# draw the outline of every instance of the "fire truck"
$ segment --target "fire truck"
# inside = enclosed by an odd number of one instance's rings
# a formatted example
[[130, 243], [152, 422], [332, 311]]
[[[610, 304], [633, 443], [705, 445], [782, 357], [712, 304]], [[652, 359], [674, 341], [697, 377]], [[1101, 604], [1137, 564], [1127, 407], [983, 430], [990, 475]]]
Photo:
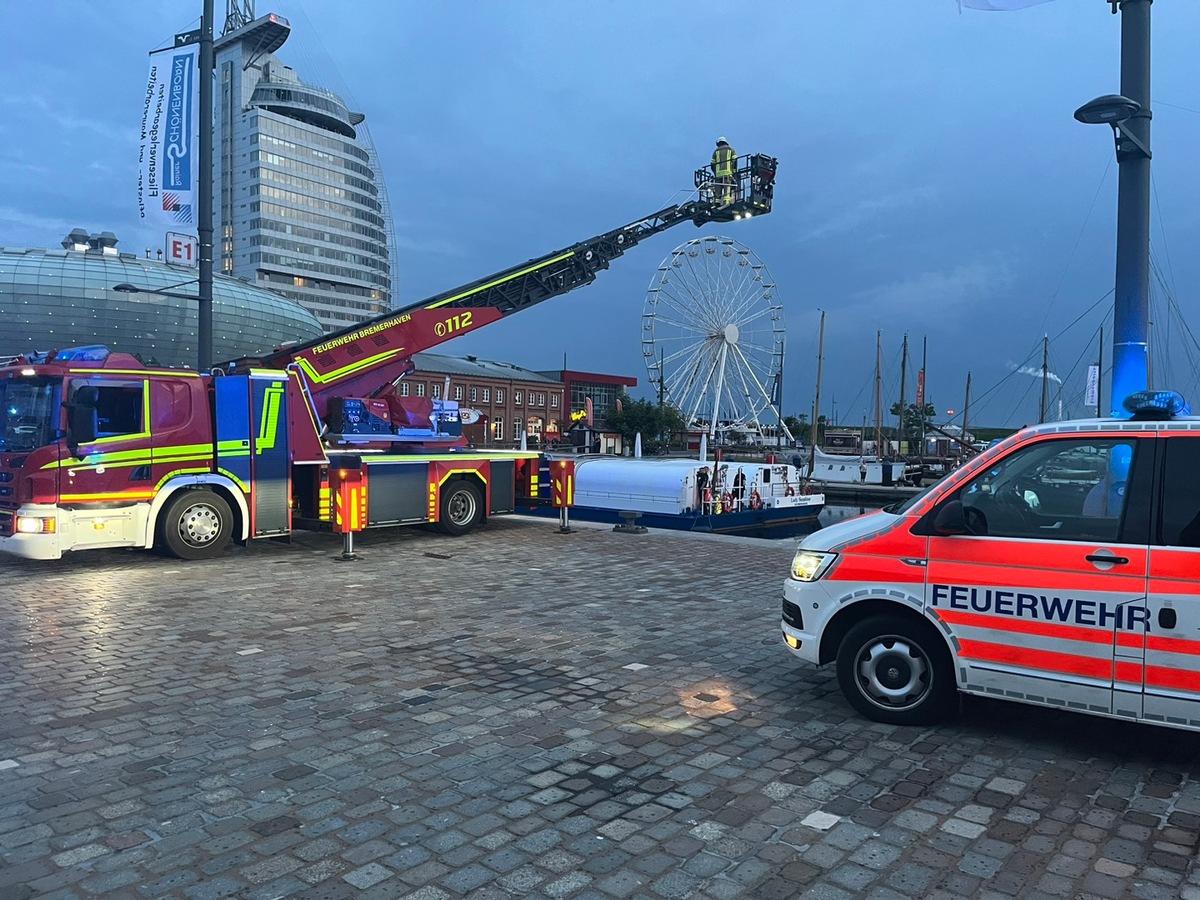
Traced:
[[[540, 454], [522, 451], [471, 450], [462, 435], [458, 404], [452, 400], [402, 396], [401, 380], [415, 370], [413, 355], [592, 282], [610, 263], [642, 240], [681, 223], [726, 222], [771, 212], [777, 160], [758, 153], [738, 158], [735, 192], [718, 194], [706, 169], [695, 170], [695, 195], [631, 223], [334, 333], [199, 372], [144, 367], [135, 357], [100, 346], [76, 347], [13, 358], [0, 367], [0, 551], [32, 559], [59, 559], [66, 551], [119, 547], [158, 548], [185, 560], [218, 556], [231, 542], [282, 537], [303, 526], [353, 532], [378, 527], [429, 523], [450, 534], [464, 534], [489, 518], [536, 502]], [[567, 505], [567, 491], [559, 490], [552, 502]]]

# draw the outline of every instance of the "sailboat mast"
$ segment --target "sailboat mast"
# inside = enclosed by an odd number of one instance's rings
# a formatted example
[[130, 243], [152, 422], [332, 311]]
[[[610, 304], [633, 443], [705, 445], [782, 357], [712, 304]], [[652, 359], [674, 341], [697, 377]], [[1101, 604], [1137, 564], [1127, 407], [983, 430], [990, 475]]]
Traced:
[[1044, 336], [1043, 343], [1042, 389], [1039, 418], [1039, 423], [1045, 423], [1046, 417], [1048, 398], [1048, 336]]
[[906, 332], [903, 339], [899, 405], [899, 430], [898, 443], [905, 439], [905, 410], [906, 388], [906, 379], [908, 359], [908, 340]]
[[964, 446], [969, 446], [967, 435], [971, 386], [971, 374], [968, 370], [963, 415], [963, 422], [961, 439]]
[[808, 473], [809, 478], [813, 477], [815, 470], [815, 459], [818, 436], [818, 424], [822, 375], [824, 329], [825, 323], [825, 313], [822, 309], [820, 318], [816, 382], [811, 429], [810, 463]]
[[923, 336], [922, 360], [917, 393], [917, 405], [920, 411], [920, 451], [922, 458], [925, 454], [926, 450], [925, 440], [926, 436], [926, 423], [924, 409], [926, 404], [927, 380], [927, 336]]
[[881, 339], [881, 331], [877, 331], [877, 346], [875, 376], [875, 414], [876, 436], [876, 454], [880, 459], [884, 458], [882, 447], [882, 394], [881, 371], [882, 360]]

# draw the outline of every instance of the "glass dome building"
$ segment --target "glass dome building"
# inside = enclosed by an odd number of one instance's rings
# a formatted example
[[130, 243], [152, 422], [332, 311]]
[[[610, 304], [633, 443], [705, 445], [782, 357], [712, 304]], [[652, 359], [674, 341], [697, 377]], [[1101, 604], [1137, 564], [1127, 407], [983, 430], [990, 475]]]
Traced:
[[[197, 304], [187, 299], [155, 295], [145, 290], [163, 290], [194, 295], [196, 271], [116, 251], [117, 238], [109, 231], [93, 236], [78, 228], [63, 240], [61, 249], [0, 248], [0, 356], [100, 343], [115, 351], [133, 354], [148, 365], [193, 368], [197, 353]], [[261, 353], [288, 342], [308, 340], [324, 333], [315, 315], [287, 297], [228, 276], [213, 274], [213, 359], [218, 362]], [[117, 284], [131, 284], [144, 290], [136, 294], [112, 290]]]

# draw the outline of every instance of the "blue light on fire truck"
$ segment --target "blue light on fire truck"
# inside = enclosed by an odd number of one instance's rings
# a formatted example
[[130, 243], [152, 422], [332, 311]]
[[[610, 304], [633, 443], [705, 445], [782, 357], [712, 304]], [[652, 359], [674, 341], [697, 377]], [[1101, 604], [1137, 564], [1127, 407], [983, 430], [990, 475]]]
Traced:
[[1122, 407], [1136, 419], [1152, 420], [1157, 419], [1168, 419], [1191, 415], [1190, 405], [1179, 392], [1168, 390], [1148, 390], [1136, 392], [1125, 398]]
[[104, 362], [110, 354], [108, 347], [101, 345], [88, 345], [79, 347], [68, 348], [57, 352], [54, 357], [54, 361], [97, 362]]

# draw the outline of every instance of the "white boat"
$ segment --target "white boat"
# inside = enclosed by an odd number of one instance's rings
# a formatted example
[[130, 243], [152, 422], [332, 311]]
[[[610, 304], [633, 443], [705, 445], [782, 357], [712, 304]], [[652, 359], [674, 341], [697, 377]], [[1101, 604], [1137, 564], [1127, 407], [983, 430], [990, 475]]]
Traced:
[[908, 483], [908, 465], [902, 460], [880, 460], [877, 456], [867, 455], [829, 454], [818, 449], [806, 451], [793, 457], [801, 477], [809, 478], [809, 466], [812, 465], [811, 479], [816, 482], [835, 484], [900, 485]]
[[[815, 521], [825, 504], [824, 494], [807, 493], [794, 466], [781, 463], [735, 462], [706, 462], [695, 459], [631, 458], [600, 455], [568, 457], [575, 461], [574, 501], [569, 515], [585, 520], [623, 522], [623, 512], [638, 512], [638, 523], [644, 526], [725, 533], [754, 531]], [[548, 472], [538, 483], [549, 484]], [[557, 515], [557, 510], [549, 509], [544, 512]]]

